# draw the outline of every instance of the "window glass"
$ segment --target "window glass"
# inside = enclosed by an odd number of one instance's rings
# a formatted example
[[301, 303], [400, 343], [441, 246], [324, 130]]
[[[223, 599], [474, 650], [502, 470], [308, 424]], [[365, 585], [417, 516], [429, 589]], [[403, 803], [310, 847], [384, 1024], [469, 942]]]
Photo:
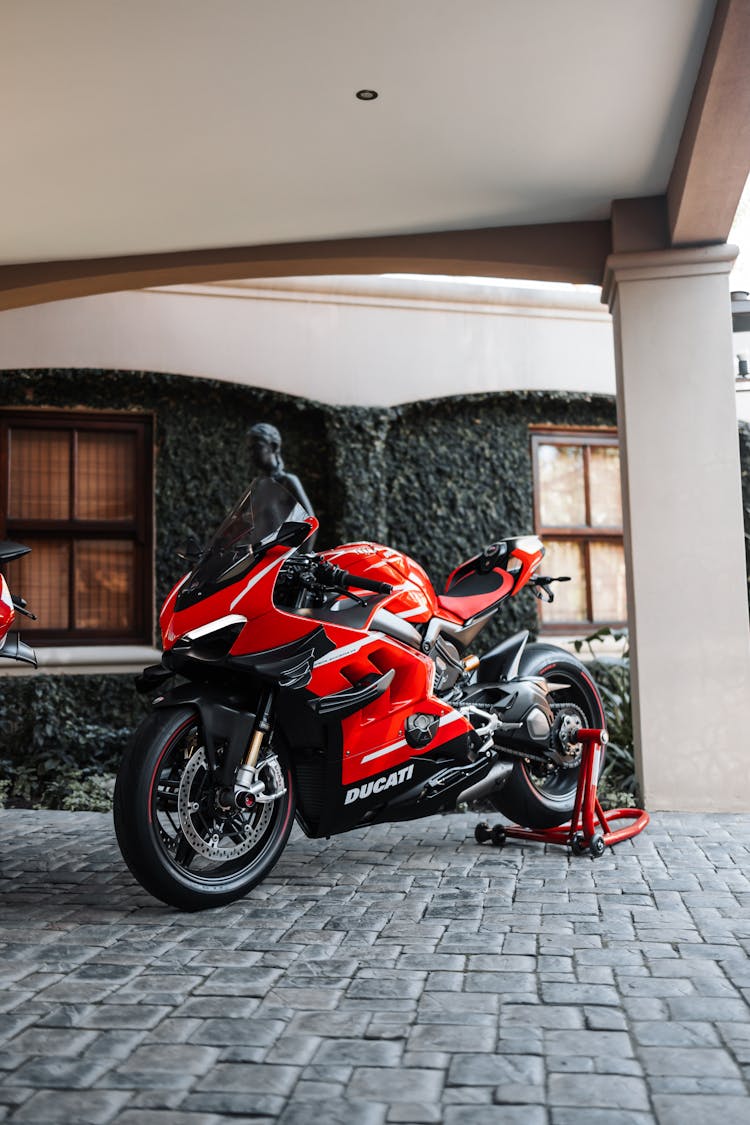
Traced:
[[47, 519], [67, 520], [70, 515], [70, 491], [69, 486], [70, 434], [46, 430], [35, 430], [14, 429], [9, 442], [9, 462], [10, 480], [8, 517], [28, 520]]
[[37, 617], [36, 621], [23, 617], [16, 622], [22, 631], [45, 629], [69, 629], [69, 600], [70, 544], [66, 541], [47, 541], [26, 536], [23, 542], [33, 550], [30, 554], [6, 564], [3, 568], [12, 593], [26, 599], [29, 608]]
[[76, 478], [76, 518], [84, 520], [119, 520], [132, 519], [135, 514], [135, 436], [131, 434], [110, 434], [94, 432], [80, 432], [77, 437]]
[[7, 510], [0, 509], [0, 537], [29, 545], [31, 554], [2, 568], [15, 593], [24, 597], [38, 621], [20, 620], [18, 628], [34, 630], [34, 645], [78, 643], [152, 643], [152, 625], [152, 423], [145, 415], [1, 408], [0, 417], [1, 468], [5, 473], [0, 488], [8, 499]]
[[541, 534], [546, 550], [543, 572], [551, 576], [570, 576], [571, 582], [554, 587], [555, 601], [551, 604], [541, 602], [539, 611], [543, 623], [558, 631], [585, 633], [600, 624], [621, 624], [627, 621], [627, 606], [623, 541], [619, 451], [614, 433], [603, 430], [577, 431], [567, 428], [557, 431], [540, 426], [532, 436], [535, 497], [536, 531]]
[[621, 489], [619, 451], [615, 446], [595, 446], [590, 449], [590, 491], [591, 525], [595, 527], [622, 527]]
[[583, 450], [580, 446], [566, 445], [540, 444], [538, 448], [538, 459], [540, 511], [540, 522], [543, 527], [583, 526], [586, 522], [586, 512]]
[[621, 543], [599, 542], [591, 542], [590, 549], [592, 604], [593, 617], [595, 621], [624, 621], [627, 616], [627, 602], [624, 551]]
[[546, 552], [542, 567], [542, 572], [553, 577], [570, 576], [571, 582], [554, 584], [552, 588], [555, 596], [554, 602], [544, 605], [543, 612], [545, 622], [578, 622], [587, 620], [587, 604], [584, 543], [577, 540], [552, 540], [545, 544]]
[[109, 628], [126, 632], [133, 628], [134, 584], [135, 573], [133, 543], [125, 541], [88, 540], [77, 543], [75, 554], [76, 608], [76, 627], [80, 629], [98, 629]]

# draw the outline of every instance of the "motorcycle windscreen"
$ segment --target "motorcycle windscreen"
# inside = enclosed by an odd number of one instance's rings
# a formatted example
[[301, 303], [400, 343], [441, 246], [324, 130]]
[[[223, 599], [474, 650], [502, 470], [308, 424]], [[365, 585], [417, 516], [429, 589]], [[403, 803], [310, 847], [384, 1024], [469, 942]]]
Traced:
[[294, 496], [278, 482], [268, 477], [258, 477], [227, 516], [208, 544], [178, 596], [176, 608], [181, 609], [245, 577], [261, 559], [269, 548], [281, 543], [300, 545], [313, 532], [313, 527], [305, 521], [310, 515]]

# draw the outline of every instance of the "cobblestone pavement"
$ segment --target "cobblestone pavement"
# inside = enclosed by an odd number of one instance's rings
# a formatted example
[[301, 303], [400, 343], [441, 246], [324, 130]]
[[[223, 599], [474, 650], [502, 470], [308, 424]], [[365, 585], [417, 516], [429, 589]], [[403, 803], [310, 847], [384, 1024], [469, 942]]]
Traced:
[[502, 851], [474, 845], [475, 815], [451, 816], [358, 832], [326, 842], [308, 841], [296, 832], [274, 874], [241, 903], [203, 914], [180, 914], [149, 899], [124, 869], [107, 815], [5, 811], [0, 817], [0, 1122], [214, 1125], [238, 1119], [294, 1125], [381, 1125], [386, 1122], [443, 1122], [447, 1125], [662, 1125], [750, 1123], [750, 816], [658, 815], [644, 834], [595, 861], [535, 845], [510, 844]]

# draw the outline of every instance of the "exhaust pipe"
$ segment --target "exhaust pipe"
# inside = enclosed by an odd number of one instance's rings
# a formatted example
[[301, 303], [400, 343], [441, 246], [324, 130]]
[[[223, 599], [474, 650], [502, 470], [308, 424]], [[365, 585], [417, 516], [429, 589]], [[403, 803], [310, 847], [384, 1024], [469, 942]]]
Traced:
[[494, 791], [503, 787], [513, 769], [513, 762], [497, 762], [481, 780], [461, 792], [457, 798], [456, 805], [476, 800], [485, 796]]

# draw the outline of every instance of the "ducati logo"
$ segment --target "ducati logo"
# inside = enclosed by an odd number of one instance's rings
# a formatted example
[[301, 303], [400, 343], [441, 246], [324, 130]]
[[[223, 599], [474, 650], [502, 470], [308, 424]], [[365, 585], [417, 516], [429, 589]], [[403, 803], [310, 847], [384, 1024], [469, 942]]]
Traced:
[[373, 781], [366, 782], [359, 786], [353, 787], [347, 790], [345, 800], [346, 805], [350, 804], [357, 800], [366, 798], [373, 794], [377, 794], [402, 783], [411, 778], [414, 768], [413, 763], [387, 775], [382, 776]]

